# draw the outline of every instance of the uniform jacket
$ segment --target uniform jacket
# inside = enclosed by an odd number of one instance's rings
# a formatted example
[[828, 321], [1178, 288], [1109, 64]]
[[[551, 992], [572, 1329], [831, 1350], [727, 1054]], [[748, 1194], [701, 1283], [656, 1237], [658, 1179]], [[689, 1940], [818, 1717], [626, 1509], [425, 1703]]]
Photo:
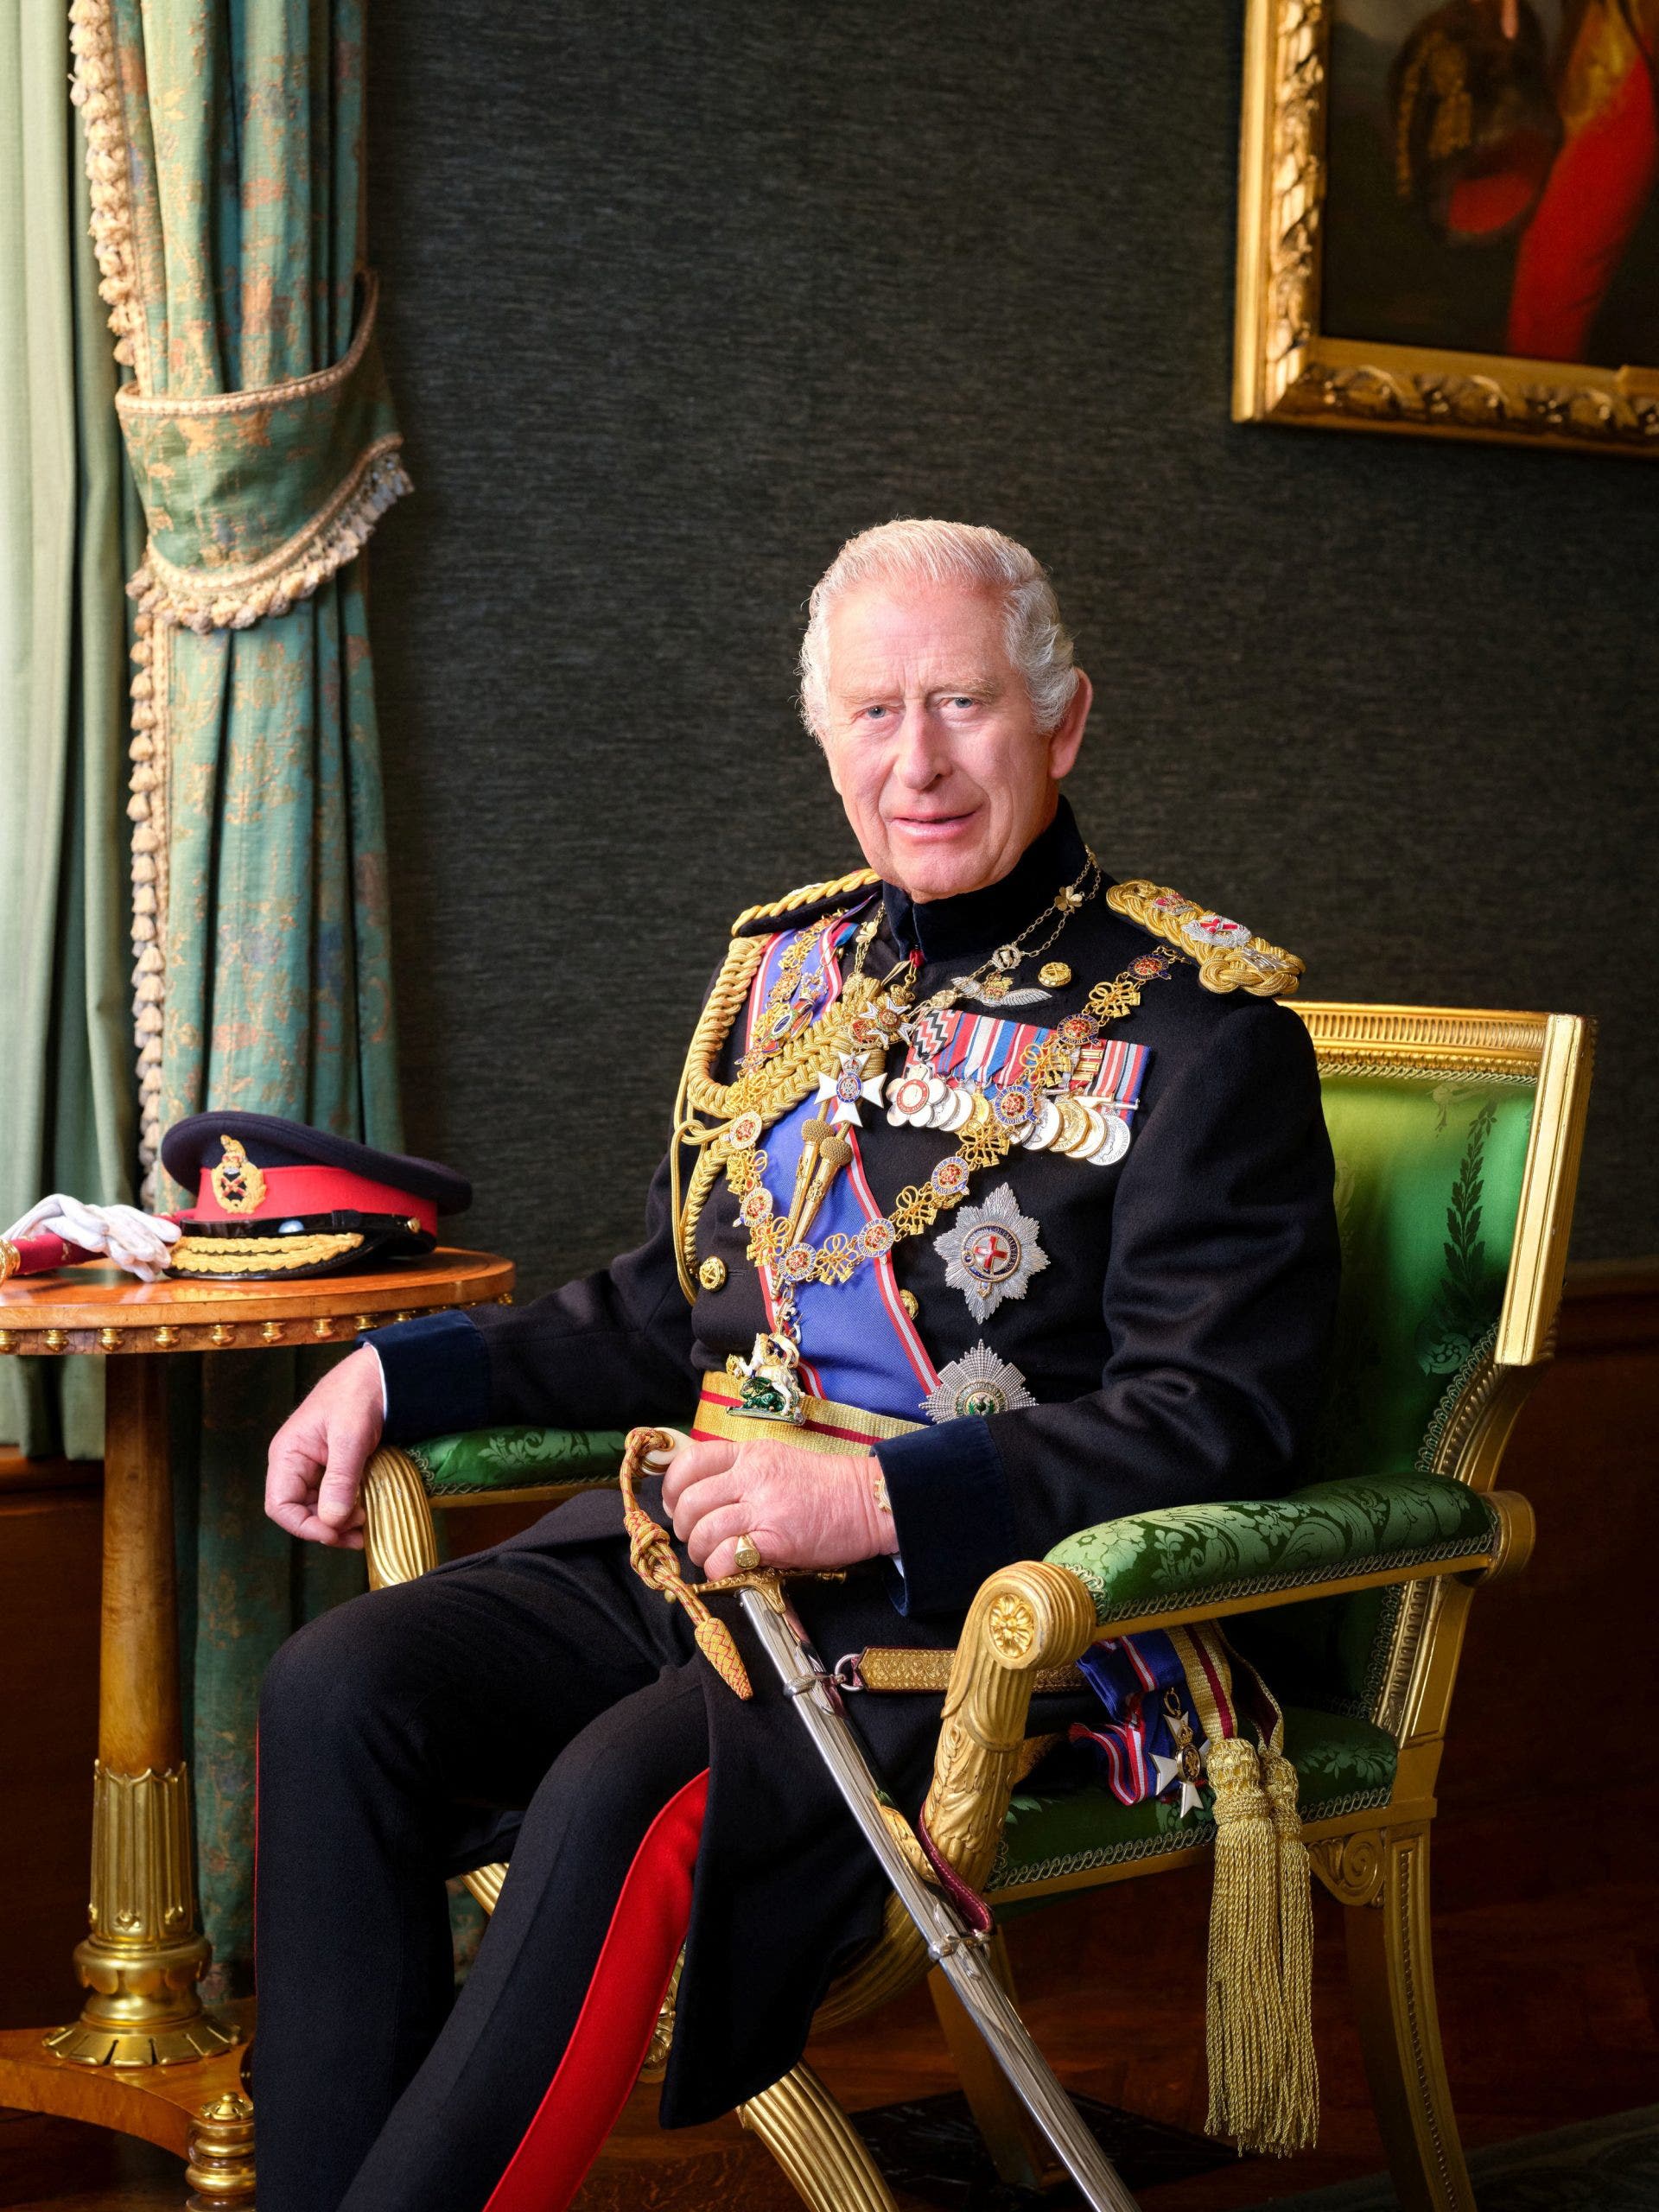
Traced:
[[[1149, 1048], [1127, 1152], [1110, 1167], [1018, 1148], [974, 1182], [974, 1198], [1007, 1185], [1048, 1259], [1024, 1293], [982, 1318], [946, 1279], [935, 1230], [899, 1243], [895, 1280], [918, 1300], [917, 1328], [937, 1368], [983, 1343], [1020, 1371], [1035, 1407], [923, 1427], [879, 1446], [903, 1567], [872, 1564], [840, 1586], [796, 1585], [798, 1606], [829, 1661], [868, 1644], [950, 1645], [983, 1577], [1095, 1522], [1165, 1505], [1278, 1495], [1296, 1485], [1317, 1409], [1339, 1268], [1329, 1152], [1311, 1042], [1294, 1014], [1240, 992], [1212, 995], [1185, 962], [1144, 988], [1140, 1004], [1106, 1034]], [[664, 2113], [670, 2124], [698, 2122], [769, 2084], [800, 2054], [813, 2010], [834, 1969], [874, 1935], [883, 1889], [800, 1727], [754, 1665], [755, 1701], [742, 1705], [709, 1673], [712, 1781]], [[697, 1255], [725, 1262], [725, 1283], [688, 1303], [677, 1275], [666, 1161], [651, 1185], [645, 1241], [611, 1266], [525, 1306], [426, 1318], [375, 1334], [387, 1382], [389, 1441], [507, 1422], [608, 1427], [689, 1418], [703, 1374], [749, 1351], [766, 1313], [732, 1199], [719, 1185], [701, 1214]], [[886, 885], [871, 973], [919, 951], [918, 1001], [1026, 929], [1085, 865], [1085, 847], [1065, 804], [1009, 875], [987, 890], [918, 906]], [[1038, 1007], [991, 1017], [1055, 1025], [1155, 942], [1097, 897], [1070, 919], [1052, 949], [1073, 977]], [[925, 1790], [940, 1700], [919, 1694], [861, 1697], [850, 1708], [894, 1797], [913, 1810]], [[856, 1137], [862, 1169], [879, 1206], [926, 1176], [954, 1141], [935, 1129], [895, 1127], [867, 1107]], [[573, 1500], [512, 1542], [561, 1548], [621, 1541], [620, 1499], [597, 1491]], [[1060, 1700], [1033, 1706], [1033, 1728], [1059, 1725]], [[804, 1351], [813, 1352], [812, 1307], [802, 1299]]]

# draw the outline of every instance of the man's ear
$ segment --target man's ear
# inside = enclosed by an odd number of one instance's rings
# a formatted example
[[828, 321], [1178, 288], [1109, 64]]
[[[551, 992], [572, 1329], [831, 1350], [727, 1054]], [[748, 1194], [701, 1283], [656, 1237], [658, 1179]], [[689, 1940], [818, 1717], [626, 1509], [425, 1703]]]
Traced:
[[1047, 740], [1050, 775], [1058, 782], [1071, 772], [1077, 756], [1092, 704], [1093, 691], [1090, 681], [1084, 671], [1078, 669], [1077, 684], [1065, 714]]

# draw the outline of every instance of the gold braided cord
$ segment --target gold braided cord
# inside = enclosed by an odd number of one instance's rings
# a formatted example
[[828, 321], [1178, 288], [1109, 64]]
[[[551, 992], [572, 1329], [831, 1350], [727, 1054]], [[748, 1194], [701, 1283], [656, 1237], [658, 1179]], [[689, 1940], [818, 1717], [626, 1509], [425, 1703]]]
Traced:
[[[695, 1303], [696, 1294], [687, 1257], [694, 1244], [696, 1216], [682, 1195], [681, 1145], [706, 1143], [707, 1133], [688, 1117], [689, 1095], [695, 1079], [700, 1088], [710, 1082], [713, 1062], [728, 1036], [765, 955], [766, 943], [763, 938], [733, 938], [692, 1034], [676, 1094], [673, 1129], [670, 1143], [671, 1207], [676, 1225], [675, 1254], [679, 1283], [688, 1303]], [[696, 1207], [699, 1212], [711, 1179], [702, 1175], [705, 1155], [700, 1155], [696, 1172], [702, 1184]]]
[[1205, 911], [1194, 901], [1147, 880], [1129, 880], [1108, 887], [1107, 902], [1115, 912], [1175, 946], [1198, 963], [1202, 987], [1217, 995], [1240, 988], [1255, 996], [1272, 998], [1294, 995], [1304, 969], [1303, 961], [1254, 933], [1236, 945], [1213, 945], [1185, 933], [1190, 925], [1204, 918]]
[[766, 950], [766, 940], [760, 938], [734, 938], [728, 946], [720, 972], [700, 1014], [689, 1045], [676, 1107], [676, 1124], [685, 1122], [688, 1102], [697, 1110], [728, 1118], [738, 1109], [728, 1103], [735, 1086], [715, 1084], [713, 1067], [741, 1011]]
[[297, 1269], [335, 1258], [361, 1246], [365, 1239], [359, 1233], [293, 1235], [281, 1237], [216, 1238], [182, 1236], [173, 1244], [168, 1259], [170, 1271], [183, 1274], [236, 1275]]
[[696, 1588], [683, 1581], [668, 1532], [655, 1523], [634, 1496], [633, 1484], [645, 1474], [660, 1470], [652, 1465], [671, 1457], [676, 1440], [665, 1431], [637, 1427], [628, 1433], [618, 1478], [623, 1503], [625, 1528], [629, 1538], [629, 1563], [642, 1580], [671, 1603], [677, 1602], [694, 1624], [694, 1637], [700, 1650], [738, 1697], [746, 1700], [753, 1696], [751, 1681], [729, 1629], [703, 1605]]
[[837, 878], [802, 887], [775, 901], [751, 906], [741, 912], [731, 926], [734, 938], [745, 931], [750, 925], [760, 919], [784, 918], [800, 908], [873, 888], [880, 880], [875, 872], [866, 868]]
[[696, 1266], [696, 1241], [701, 1213], [720, 1169], [721, 1160], [713, 1146], [705, 1145], [698, 1153], [683, 1205], [675, 1205], [677, 1230], [676, 1258], [681, 1285], [689, 1300], [696, 1300], [691, 1280]]
[[[681, 1288], [690, 1302], [696, 1299], [693, 1274], [697, 1222], [717, 1170], [728, 1158], [728, 1127], [740, 1114], [758, 1114], [764, 1128], [789, 1113], [815, 1090], [820, 1077], [836, 1066], [847, 1025], [874, 994], [875, 987], [868, 978], [852, 977], [829, 1014], [791, 1039], [760, 1066], [728, 1084], [715, 1077], [714, 1062], [730, 1033], [766, 953], [765, 938], [734, 938], [690, 1041], [677, 1096], [671, 1153], [671, 1201], [676, 1224], [676, 1264]], [[679, 1157], [682, 1146], [697, 1150], [699, 1156], [687, 1191]]]

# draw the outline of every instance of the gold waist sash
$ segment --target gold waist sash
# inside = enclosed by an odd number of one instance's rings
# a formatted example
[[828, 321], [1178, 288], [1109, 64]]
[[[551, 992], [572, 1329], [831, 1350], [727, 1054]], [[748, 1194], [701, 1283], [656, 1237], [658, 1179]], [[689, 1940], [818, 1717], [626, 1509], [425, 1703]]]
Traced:
[[696, 1439], [721, 1439], [728, 1441], [785, 1443], [798, 1448], [831, 1453], [864, 1453], [874, 1444], [916, 1431], [924, 1424], [870, 1413], [833, 1401], [808, 1396], [804, 1399], [804, 1418], [800, 1423], [744, 1413], [740, 1406], [740, 1385], [723, 1371], [706, 1375], [691, 1433]]

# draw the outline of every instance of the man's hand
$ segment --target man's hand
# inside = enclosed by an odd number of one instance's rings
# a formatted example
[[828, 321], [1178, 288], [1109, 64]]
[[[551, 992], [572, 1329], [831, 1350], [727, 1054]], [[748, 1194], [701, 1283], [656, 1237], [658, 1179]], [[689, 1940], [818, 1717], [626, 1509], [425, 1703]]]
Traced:
[[877, 1505], [878, 1462], [874, 1455], [832, 1456], [781, 1443], [731, 1443], [713, 1440], [689, 1444], [676, 1452], [664, 1479], [663, 1503], [695, 1564], [711, 1580], [737, 1573], [736, 1546], [740, 1535], [749, 1533], [765, 1566], [818, 1570], [847, 1567], [898, 1549], [893, 1519]]
[[359, 1494], [364, 1469], [379, 1440], [383, 1424], [381, 1368], [377, 1355], [365, 1345], [353, 1353], [320, 1382], [277, 1432], [270, 1446], [265, 1496], [266, 1516], [294, 1536], [329, 1546], [362, 1549], [364, 1514]]

